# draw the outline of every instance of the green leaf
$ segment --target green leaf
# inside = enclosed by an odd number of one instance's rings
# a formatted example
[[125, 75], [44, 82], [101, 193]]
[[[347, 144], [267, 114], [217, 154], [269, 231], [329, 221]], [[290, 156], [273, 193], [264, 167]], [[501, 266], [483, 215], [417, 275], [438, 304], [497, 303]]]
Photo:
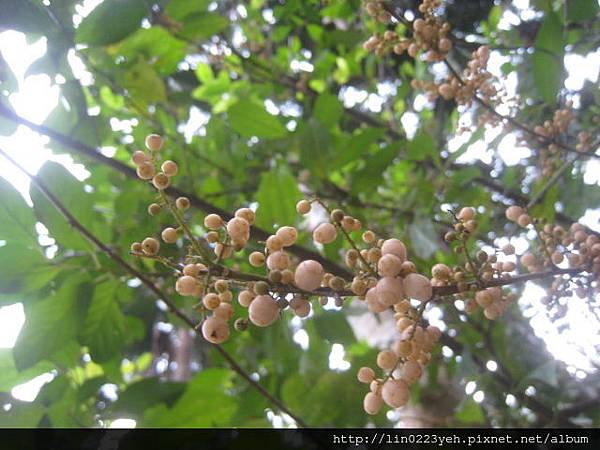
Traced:
[[165, 13], [169, 15], [169, 17], [175, 20], [180, 21], [191, 14], [205, 12], [209, 2], [208, 0], [196, 0], [192, 1], [186, 0], [170, 0], [167, 5], [165, 9]]
[[326, 92], [318, 96], [314, 106], [314, 116], [322, 123], [328, 127], [334, 126], [339, 120], [343, 112], [343, 106], [336, 96]]
[[244, 99], [237, 102], [229, 108], [228, 115], [230, 122], [232, 128], [243, 136], [248, 137], [257, 136], [255, 137], [270, 139], [283, 137], [287, 134], [287, 130], [281, 124], [278, 118], [270, 114], [260, 105], [249, 100]]
[[136, 64], [129, 68], [121, 77], [120, 81], [123, 86], [136, 101], [144, 103], [154, 103], [166, 100], [166, 91], [164, 83], [162, 79], [151, 65], [143, 60], [139, 60]]
[[133, 414], [141, 417], [145, 410], [158, 403], [163, 403], [170, 407], [179, 398], [186, 388], [186, 384], [166, 381], [163, 381], [156, 377], [142, 379], [127, 386], [125, 390], [119, 394], [119, 399], [109, 408], [117, 414]]
[[8, 242], [30, 246], [37, 246], [37, 234], [35, 231], [36, 220], [32, 210], [27, 204], [24, 199], [13, 187], [9, 182], [0, 177], [0, 210], [2, 218], [0, 221], [0, 240], [4, 240]]
[[454, 418], [458, 421], [465, 424], [469, 425], [478, 424], [484, 422], [485, 418], [481, 409], [480, 405], [474, 401], [472, 397], [467, 397], [461, 404], [458, 410], [455, 414]]
[[0, 428], [33, 428], [37, 427], [46, 410], [43, 406], [36, 403], [15, 402], [11, 402], [12, 406], [7, 412], [4, 408], [0, 410]]
[[413, 222], [409, 226], [409, 234], [411, 241], [411, 247], [417, 256], [424, 259], [428, 259], [440, 248], [438, 235], [435, 230], [433, 223], [428, 216], [417, 216]]
[[352, 135], [348, 136], [344, 139], [340, 139], [336, 149], [333, 161], [331, 163], [332, 166], [337, 167], [342, 166], [356, 160], [365, 155], [368, 154], [370, 149], [377, 140], [382, 137], [384, 130], [377, 128], [362, 128], [355, 131]]
[[123, 288], [119, 282], [110, 280], [102, 283], [95, 287], [93, 297], [85, 319], [81, 338], [81, 342], [89, 347], [92, 359], [97, 362], [105, 362], [109, 360], [119, 353], [123, 342], [126, 329], [125, 322], [125, 318], [120, 309], [118, 298], [118, 291]]
[[536, 37], [535, 45], [537, 49], [533, 56], [533, 72], [535, 85], [539, 95], [548, 103], [552, 104], [556, 101], [556, 97], [562, 85], [564, 75], [564, 71], [562, 59], [564, 53], [563, 42], [563, 27], [557, 14], [553, 12], [547, 12]]
[[170, 409], [164, 403], [147, 409], [144, 415], [143, 425], [149, 427], [177, 428], [182, 427], [212, 427], [229, 425], [230, 418], [234, 415], [237, 409], [236, 401], [227, 392], [231, 384], [231, 372], [225, 369], [211, 368], [202, 371], [189, 382], [184, 393]]
[[13, 387], [26, 382], [42, 374], [54, 369], [54, 365], [46, 361], [42, 361], [31, 367], [22, 371], [18, 371], [15, 365], [12, 349], [0, 349], [0, 392], [9, 392]]
[[347, 320], [345, 313], [333, 311], [326, 311], [312, 317], [312, 321], [314, 324], [317, 331], [322, 338], [332, 343], [339, 343], [345, 346], [354, 343], [356, 340], [354, 333]]
[[420, 130], [412, 140], [408, 141], [407, 146], [407, 156], [410, 160], [419, 161], [425, 160], [425, 159], [430, 157], [439, 160], [439, 154], [433, 139], [429, 134], [421, 130]]
[[310, 170], [311, 174], [319, 179], [324, 177], [328, 174], [329, 168], [329, 161], [331, 154], [331, 137], [329, 131], [320, 122], [311, 118], [299, 127], [297, 132], [298, 138], [298, 144], [300, 147], [300, 160], [303, 166]]
[[129, 60], [135, 60], [142, 56], [162, 75], [166, 75], [172, 73], [177, 68], [177, 64], [185, 57], [185, 42], [175, 38], [167, 31], [161, 27], [153, 27], [146, 29], [139, 29], [122, 41], [119, 46], [117, 52]]
[[200, 40], [208, 38], [222, 31], [229, 25], [229, 21], [224, 16], [212, 13], [205, 13], [201, 14], [194, 14], [186, 16], [183, 29], [177, 34], [187, 40]]
[[572, 22], [580, 22], [588, 20], [593, 20], [600, 10], [600, 6], [597, 0], [566, 0], [567, 21]]
[[379, 149], [376, 154], [369, 158], [363, 168], [355, 173], [351, 180], [351, 190], [355, 193], [365, 193], [370, 192], [382, 183], [382, 174], [398, 154], [398, 145], [391, 145], [381, 149]]
[[[70, 210], [78, 221], [102, 240], [106, 242], [110, 240], [110, 229], [106, 225], [101, 215], [95, 212], [93, 208], [93, 196], [85, 192], [82, 184], [61, 165], [53, 162], [46, 162], [38, 173], [38, 177], [46, 184], [50, 190], [63, 204], [68, 206]], [[50, 236], [65, 248], [77, 250], [88, 250], [94, 248], [92, 244], [82, 237], [78, 230], [72, 227], [54, 205], [48, 201], [45, 195], [32, 185], [30, 189], [30, 194], [34, 204], [34, 210], [39, 219], [48, 228]]]
[[101, 46], [117, 42], [126, 37], [139, 27], [141, 21], [147, 12], [147, 8], [143, 0], [103, 0], [81, 23], [75, 32], [76, 42]]
[[35, 303], [30, 306], [25, 305], [26, 320], [13, 349], [15, 364], [18, 370], [23, 370], [33, 366], [62, 348], [76, 336], [83, 318], [82, 310], [85, 302], [85, 291], [82, 287], [82, 277], [72, 277], [57, 291], [47, 299]]
[[258, 190], [256, 196], [259, 206], [257, 212], [257, 225], [268, 230], [276, 224], [282, 225], [295, 223], [297, 216], [295, 205], [302, 197], [295, 178], [289, 173], [286, 167], [281, 167], [276, 170], [266, 172], [262, 174]]

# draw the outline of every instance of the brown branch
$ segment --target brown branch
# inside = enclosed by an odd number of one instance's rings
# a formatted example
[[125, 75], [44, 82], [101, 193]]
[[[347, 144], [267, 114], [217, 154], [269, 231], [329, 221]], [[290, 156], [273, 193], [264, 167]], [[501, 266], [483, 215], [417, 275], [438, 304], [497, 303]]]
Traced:
[[[31, 181], [48, 199], [58, 211], [62, 214], [69, 224], [108, 256], [132, 275], [137, 278], [160, 299], [166, 304], [170, 312], [176, 316], [194, 330], [198, 335], [202, 336], [197, 323], [183, 312], [148, 278], [128, 263], [117, 253], [104, 243], [76, 219], [73, 215], [49, 189], [42, 180], [28, 172], [5, 152], [0, 148], [0, 154], [27, 176]], [[264, 387], [254, 380], [250, 376], [235, 360], [228, 352], [219, 345], [210, 344], [217, 350], [235, 372], [244, 379], [263, 396], [283, 412], [287, 414], [295, 420], [300, 427], [308, 427], [305, 422], [291, 411], [278, 399], [269, 393]]]

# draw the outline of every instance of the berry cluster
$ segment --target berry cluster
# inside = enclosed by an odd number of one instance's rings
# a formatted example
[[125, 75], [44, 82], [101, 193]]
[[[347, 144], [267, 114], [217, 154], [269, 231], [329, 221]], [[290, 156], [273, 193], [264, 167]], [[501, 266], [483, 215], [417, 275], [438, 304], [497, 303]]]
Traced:
[[[487, 64], [490, 52], [488, 46], [482, 46], [473, 52], [467, 66], [462, 73], [460, 79], [450, 73], [446, 80], [440, 83], [436, 82], [413, 79], [411, 83], [413, 88], [426, 91], [429, 99], [432, 100], [440, 96], [446, 100], [454, 100], [460, 105], [470, 106], [476, 96], [491, 104], [497, 104], [500, 99], [500, 93], [496, 87], [492, 82], [493, 77], [487, 70]], [[488, 122], [494, 119], [492, 116], [486, 117]]]
[[[489, 255], [481, 250], [471, 257], [468, 242], [478, 228], [477, 212], [474, 207], [464, 207], [456, 214], [452, 213], [455, 227], [444, 237], [464, 259], [464, 265], [451, 267], [439, 262], [431, 268], [431, 278], [418, 273], [415, 263], [409, 259], [406, 245], [397, 238], [379, 239], [372, 230], [364, 229], [361, 222], [340, 209], [331, 210], [318, 198], [301, 200], [295, 207], [300, 215], [310, 214], [315, 203], [326, 210], [330, 217], [312, 229], [312, 239], [316, 247], [330, 244], [342, 236], [350, 246], [343, 255], [346, 266], [354, 273], [351, 280], [326, 272], [321, 263], [312, 259], [300, 260], [289, 251], [296, 243], [300, 232], [293, 226], [281, 226], [258, 247], [251, 240], [251, 229], [257, 217], [251, 208], [239, 208], [228, 220], [217, 214], [208, 214], [203, 219], [204, 235], [200, 240], [192, 233], [185, 216], [191, 201], [184, 196], [172, 201], [164, 192], [178, 171], [177, 164], [169, 160], [161, 162], [160, 153], [163, 143], [161, 136], [151, 135], [145, 140], [148, 152], [136, 151], [132, 158], [141, 179], [149, 181], [158, 192], [158, 200], [147, 207], [152, 217], [168, 209], [176, 223], [163, 229], [159, 238], [151, 236], [131, 245], [131, 254], [155, 260], [173, 270], [175, 291], [182, 296], [196, 299], [192, 306], [202, 317], [199, 327], [205, 339], [214, 344], [224, 343], [231, 335], [231, 321], [235, 330], [241, 332], [250, 326], [267, 327], [279, 319], [284, 310], [289, 309], [298, 317], [305, 318], [311, 313], [311, 299], [318, 299], [323, 306], [333, 297], [337, 306], [342, 306], [344, 298], [359, 298], [373, 314], [393, 310], [399, 337], [390, 348], [378, 353], [377, 366], [385, 373], [376, 379], [374, 369], [362, 367], [357, 378], [371, 387], [364, 400], [364, 410], [375, 415], [384, 403], [396, 409], [409, 401], [409, 385], [419, 379], [441, 334], [438, 328], [421, 324], [427, 304], [440, 297], [451, 296], [464, 300], [467, 314], [482, 307], [485, 318], [495, 319], [504, 313], [516, 297], [514, 293], [503, 290], [502, 286], [510, 284], [517, 267], [513, 261], [501, 259], [515, 254], [515, 248], [509, 244]], [[600, 239], [576, 223], [568, 230], [532, 218], [518, 205], [506, 209], [506, 218], [524, 228], [534, 227], [539, 239], [539, 251], [521, 255], [521, 264], [533, 273], [551, 270], [549, 276], [559, 275], [551, 285], [547, 302], [551, 306], [558, 295], [565, 295], [573, 290], [581, 296], [598, 289], [600, 277]], [[181, 235], [187, 240], [184, 260], [180, 261], [160, 255], [161, 240], [166, 245], [182, 245]], [[263, 274], [238, 272], [232, 268], [236, 255], [248, 247], [247, 260], [252, 267], [265, 270]], [[236, 294], [239, 305], [249, 311], [234, 319], [235, 311], [232, 303]], [[553, 272], [565, 259], [573, 272]]]
[[383, 372], [382, 378], [377, 378], [374, 370], [369, 367], [361, 367], [356, 376], [361, 383], [369, 384], [370, 390], [364, 397], [363, 406], [366, 413], [373, 415], [379, 412], [384, 402], [392, 408], [400, 408], [408, 403], [410, 396], [409, 385], [419, 380], [423, 373], [423, 368], [430, 360], [433, 347], [441, 337], [441, 332], [438, 327], [430, 326], [423, 328], [416, 324], [416, 318], [410, 316], [410, 303], [406, 300], [395, 307], [398, 328], [401, 332], [401, 337], [391, 347], [380, 352], [377, 356], [376, 364]]
[[[437, 0], [425, 0], [419, 7], [419, 11], [423, 14], [423, 18], [416, 19], [413, 23], [412, 29], [413, 33], [412, 37], [403, 37], [391, 30], [384, 31], [383, 35], [373, 34], [362, 46], [367, 51], [374, 52], [377, 56], [382, 56], [391, 51], [398, 55], [407, 52], [410, 57], [415, 57], [422, 52], [426, 52], [425, 59], [429, 62], [442, 61], [452, 48], [452, 41], [447, 37], [450, 30], [449, 23], [440, 21], [435, 12], [441, 2]], [[367, 2], [365, 8], [367, 13], [383, 23], [388, 23], [392, 17], [385, 9], [382, 2]]]

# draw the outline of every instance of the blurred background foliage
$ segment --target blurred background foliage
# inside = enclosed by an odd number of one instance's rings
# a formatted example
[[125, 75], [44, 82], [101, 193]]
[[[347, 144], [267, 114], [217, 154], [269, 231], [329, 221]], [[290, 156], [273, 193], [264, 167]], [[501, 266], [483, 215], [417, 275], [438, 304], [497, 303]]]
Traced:
[[[52, 138], [47, 145], [56, 154], [67, 154], [90, 173], [82, 182], [57, 162], [46, 162], [38, 174], [86, 227], [163, 286], [181, 308], [191, 311], [191, 302], [175, 294], [170, 272], [149, 260], [139, 261], [128, 256], [129, 244], [172, 224], [165, 213], [152, 219], [145, 211], [154, 194], [146, 184], [80, 152], [72, 140], [125, 164], [150, 132], [166, 137], [164, 156], [181, 164], [176, 187], [228, 212], [247, 204], [258, 208], [258, 226], [268, 231], [282, 223], [307, 228], [293, 207], [303, 195], [314, 193], [347, 210], [381, 235], [403, 239], [420, 271], [426, 274], [435, 262], [458, 263], [442, 239], [450, 221], [445, 209], [472, 204], [482, 212], [478, 246], [515, 231], [504, 219], [502, 204], [520, 203], [542, 183], [534, 150], [508, 165], [497, 150], [505, 133], [485, 140], [486, 127], [473, 120], [472, 133], [463, 145], [448, 148], [463, 119], [472, 113], [444, 100], [428, 102], [410, 86], [411, 79], [432, 77], [433, 68], [405, 56], [377, 57], [364, 51], [361, 44], [380, 26], [365, 14], [359, 1], [103, 0], [82, 18], [82, 4], [73, 0], [0, 0], [0, 29], [23, 32], [29, 42], [45, 39], [47, 51], [27, 69], [27, 75], [45, 74], [60, 88], [58, 104], [42, 125], [71, 139]], [[23, 304], [26, 320], [13, 349], [0, 349], [0, 426], [105, 427], [124, 417], [147, 427], [284, 426], [292, 422], [232, 371], [211, 348], [167, 312], [151, 293], [77, 233], [35, 187], [30, 190], [32, 208], [10, 184], [0, 178], [0, 305]], [[467, 318], [450, 302], [435, 310], [447, 328], [421, 383], [413, 388], [413, 405], [400, 412], [367, 417], [361, 408], [365, 388], [355, 380], [356, 369], [374, 362], [377, 349], [394, 339], [391, 315], [376, 319], [356, 302], [342, 308], [316, 307], [312, 316], [300, 321], [287, 314], [272, 327], [237, 333], [224, 346], [246, 371], [312, 426], [420, 425], [429, 426], [506, 426], [599, 425], [598, 359], [588, 361], [587, 370], [570, 367], [550, 353], [521, 309], [513, 307], [503, 319], [493, 323], [478, 315]], [[519, 119], [534, 125], [548, 118], [567, 97], [578, 96], [577, 122], [580, 129], [594, 129], [592, 117], [598, 114], [598, 84], [587, 80], [576, 92], [565, 87], [564, 55], [598, 52], [597, 0], [537, 0], [525, 1], [445, 1], [444, 13], [465, 45], [454, 53], [461, 64], [477, 42], [488, 42], [503, 59], [500, 71], [513, 82], [523, 105]], [[548, 219], [578, 218], [600, 203], [600, 187], [584, 183], [585, 163], [577, 161], [571, 175], [561, 178], [536, 209]], [[4, 60], [0, 62], [0, 133], [10, 136], [19, 124], [11, 115], [10, 95], [20, 88]], [[33, 401], [19, 401], [10, 394], [14, 387], [43, 374], [51, 374]], [[323, 250], [326, 257], [339, 262], [340, 239]], [[475, 144], [484, 146], [486, 158], [464, 158]], [[417, 4], [411, 0], [395, 0], [394, 6], [415, 13]], [[190, 218], [199, 231], [205, 211], [195, 207]], [[547, 44], [552, 55], [522, 49]], [[242, 257], [235, 261], [243, 271], [253, 270]], [[313, 241], [303, 236], [299, 244], [311, 249]], [[184, 250], [171, 248], [168, 255], [182, 254]]]

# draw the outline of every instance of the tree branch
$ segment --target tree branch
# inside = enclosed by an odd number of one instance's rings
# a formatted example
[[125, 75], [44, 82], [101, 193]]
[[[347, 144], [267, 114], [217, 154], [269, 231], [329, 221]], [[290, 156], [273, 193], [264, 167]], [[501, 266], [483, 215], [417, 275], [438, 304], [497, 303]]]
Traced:
[[[75, 140], [68, 136], [51, 129], [43, 125], [38, 125], [16, 114], [0, 103], [0, 115], [16, 123], [26, 126], [32, 130], [49, 137], [69, 148], [96, 161], [109, 166], [130, 178], [138, 179], [135, 170], [120, 161], [105, 156], [94, 148]], [[303, 259], [312, 259], [320, 262], [327, 271], [347, 279], [353, 278], [351, 272], [332, 261], [315, 252], [298, 245], [287, 247], [288, 251]], [[200, 198], [194, 194], [186, 192], [174, 186], [171, 186], [164, 191], [170, 196], [175, 197], [184, 196], [188, 198], [193, 206], [208, 214], [212, 213], [217, 214], [227, 220], [232, 219], [232, 214]], [[256, 226], [252, 226], [252, 235], [255, 239], [264, 241], [272, 234]]]
[[[27, 171], [0, 148], [0, 154], [26, 175], [37, 188], [44, 194], [57, 210], [61, 213], [71, 226], [77, 230], [86, 238], [129, 273], [138, 279], [161, 300], [167, 305], [169, 311], [185, 323], [202, 337], [198, 324], [183, 312], [148, 278], [128, 263], [117, 253], [99, 239], [73, 216], [73, 215], [49, 189], [41, 179]], [[219, 345], [210, 343], [222, 356], [236, 373], [244, 379], [264, 397], [283, 412], [293, 418], [299, 426], [304, 427], [308, 426], [303, 420], [291, 411], [278, 399], [269, 393], [264, 387], [254, 380], [250, 376], [235, 360], [228, 352]]]

